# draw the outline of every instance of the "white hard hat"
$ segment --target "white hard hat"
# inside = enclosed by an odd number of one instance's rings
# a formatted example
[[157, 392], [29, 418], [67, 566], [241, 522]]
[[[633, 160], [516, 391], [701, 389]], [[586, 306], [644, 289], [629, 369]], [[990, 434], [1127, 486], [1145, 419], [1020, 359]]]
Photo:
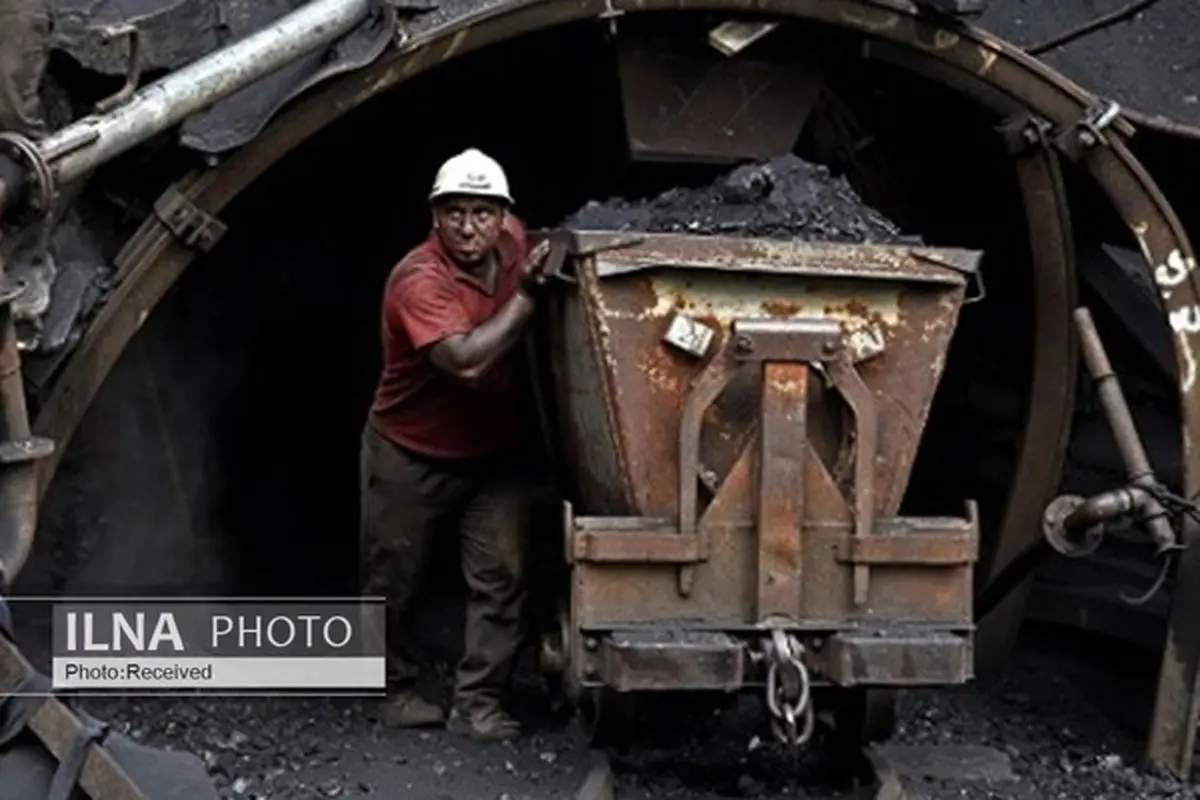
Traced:
[[431, 202], [441, 196], [457, 194], [499, 199], [509, 204], [513, 203], [505, 173], [499, 163], [476, 148], [470, 148], [444, 162], [437, 173], [429, 198]]

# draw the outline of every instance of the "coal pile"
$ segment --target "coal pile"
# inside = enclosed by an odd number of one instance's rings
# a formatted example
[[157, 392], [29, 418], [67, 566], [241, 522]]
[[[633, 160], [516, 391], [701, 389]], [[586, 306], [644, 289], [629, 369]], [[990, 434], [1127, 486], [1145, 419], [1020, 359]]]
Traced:
[[920, 238], [902, 235], [897, 225], [866, 204], [842, 176], [834, 176], [828, 168], [787, 154], [762, 163], [743, 165], [721, 176], [711, 185], [699, 188], [673, 188], [653, 198], [638, 200], [614, 198], [604, 201], [592, 201], [571, 215], [563, 224], [572, 228], [651, 232], [667, 232], [792, 239], [860, 244], [918, 244]]

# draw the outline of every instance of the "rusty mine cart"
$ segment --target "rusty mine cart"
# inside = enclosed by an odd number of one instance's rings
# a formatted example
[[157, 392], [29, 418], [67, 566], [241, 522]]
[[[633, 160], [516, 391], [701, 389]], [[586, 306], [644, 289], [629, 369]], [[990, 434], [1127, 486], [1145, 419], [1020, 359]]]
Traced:
[[595, 740], [621, 735], [634, 699], [649, 693], [762, 691], [778, 738], [799, 747], [812, 736], [819, 703], [828, 699], [838, 730], [861, 742], [891, 733], [896, 688], [961, 684], [973, 678], [972, 570], [979, 544], [974, 502], [957, 518], [897, 516], [966, 289], [981, 253], [940, 248], [824, 244], [672, 234], [631, 234], [554, 230], [548, 271], [563, 282], [549, 315], [549, 353], [562, 452], [578, 495], [563, 508], [563, 544], [570, 586], [557, 633], [543, 642], [542, 667], [558, 674]]

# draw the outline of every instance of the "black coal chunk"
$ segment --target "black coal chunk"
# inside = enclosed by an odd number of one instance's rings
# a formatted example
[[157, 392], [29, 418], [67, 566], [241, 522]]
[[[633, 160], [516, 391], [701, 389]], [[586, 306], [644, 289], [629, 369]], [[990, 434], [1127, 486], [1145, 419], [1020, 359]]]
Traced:
[[787, 154], [761, 163], [742, 165], [723, 175], [709, 186], [695, 189], [673, 188], [651, 199], [631, 200], [620, 198], [590, 202], [565, 220], [565, 227], [622, 231], [667, 232], [792, 239], [849, 243], [894, 244], [919, 244], [920, 238], [902, 235], [897, 225], [862, 201], [844, 177], [833, 175], [827, 167]]

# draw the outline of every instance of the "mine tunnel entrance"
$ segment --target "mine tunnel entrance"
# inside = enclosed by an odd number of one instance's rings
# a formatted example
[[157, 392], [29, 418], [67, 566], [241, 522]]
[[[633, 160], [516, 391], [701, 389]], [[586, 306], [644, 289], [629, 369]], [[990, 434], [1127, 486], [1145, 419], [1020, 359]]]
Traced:
[[[80, 593], [139, 589], [280, 595], [345, 594], [357, 590], [358, 438], [380, 366], [379, 301], [388, 270], [429, 229], [425, 195], [440, 160], [469, 146], [478, 146], [505, 164], [521, 214], [531, 228], [553, 226], [591, 199], [651, 196], [674, 186], [706, 185], [731, 165], [631, 162], [611, 41], [605, 26], [587, 25], [545, 31], [453, 60], [369, 103], [298, 149], [221, 214], [230, 231], [215, 252], [196, 263], [163, 300], [125, 351], [74, 437], [45, 501], [37, 548], [21, 580], [27, 590]], [[1011, 481], [1029, 386], [1033, 330], [1029, 241], [1015, 174], [990, 114], [933, 80], [859, 58], [859, 41], [832, 29], [793, 27], [777, 34], [820, 55], [827, 65], [819, 97], [796, 142], [795, 153], [845, 175], [866, 202], [930, 244], [983, 250], [986, 299], [964, 308], [906, 500], [910, 512], [960, 514], [964, 497], [979, 499], [986, 530], [995, 531]], [[1104, 210], [1081, 209], [1077, 228], [1108, 222]], [[534, 426], [529, 428], [531, 452], [541, 446]], [[677, 26], [686, 15], [672, 14], [665, 24]], [[712, 20], [691, 20], [702, 31]]]

